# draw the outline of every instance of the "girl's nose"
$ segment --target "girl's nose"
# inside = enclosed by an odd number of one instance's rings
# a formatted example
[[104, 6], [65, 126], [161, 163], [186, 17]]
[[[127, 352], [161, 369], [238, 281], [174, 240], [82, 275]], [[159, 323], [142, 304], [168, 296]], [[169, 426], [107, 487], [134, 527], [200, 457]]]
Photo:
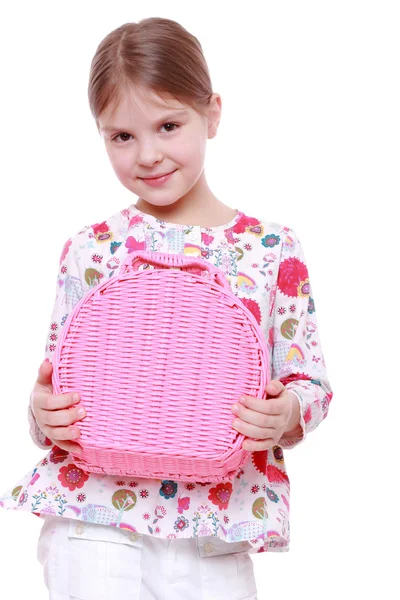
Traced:
[[137, 160], [140, 165], [150, 167], [154, 164], [162, 160], [162, 154], [158, 147], [153, 143], [149, 143], [143, 144], [139, 147]]

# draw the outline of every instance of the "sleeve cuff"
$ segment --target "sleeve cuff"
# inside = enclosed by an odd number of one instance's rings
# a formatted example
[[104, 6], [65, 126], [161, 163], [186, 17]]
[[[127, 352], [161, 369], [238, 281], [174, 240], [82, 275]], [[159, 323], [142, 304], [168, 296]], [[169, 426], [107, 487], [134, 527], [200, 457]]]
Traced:
[[29, 432], [31, 437], [33, 441], [39, 448], [44, 449], [49, 449], [53, 445], [51, 441], [39, 428], [34, 415], [31, 407], [32, 395], [31, 396], [28, 409], [28, 419], [30, 427]]
[[285, 387], [289, 390], [297, 397], [299, 403], [300, 413], [300, 418], [299, 423], [302, 429], [302, 436], [296, 437], [282, 437], [279, 441], [279, 445], [283, 448], [289, 449], [294, 447], [305, 441], [307, 433], [306, 432], [306, 426], [303, 414], [303, 404], [302, 399], [299, 393], [290, 387], [290, 383]]

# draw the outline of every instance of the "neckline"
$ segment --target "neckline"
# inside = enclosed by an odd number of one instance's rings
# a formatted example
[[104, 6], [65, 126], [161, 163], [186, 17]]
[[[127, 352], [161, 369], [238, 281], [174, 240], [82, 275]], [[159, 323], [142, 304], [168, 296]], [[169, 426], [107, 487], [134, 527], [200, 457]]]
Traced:
[[131, 214], [142, 217], [144, 221], [148, 222], [154, 226], [158, 226], [162, 224], [167, 227], [175, 228], [190, 229], [197, 227], [202, 231], [208, 231], [210, 232], [223, 231], [231, 228], [242, 218], [243, 214], [238, 208], [236, 215], [227, 223], [216, 226], [210, 227], [205, 227], [197, 225], [178, 224], [158, 219], [152, 215], [144, 212], [140, 210], [133, 204], [128, 208]]

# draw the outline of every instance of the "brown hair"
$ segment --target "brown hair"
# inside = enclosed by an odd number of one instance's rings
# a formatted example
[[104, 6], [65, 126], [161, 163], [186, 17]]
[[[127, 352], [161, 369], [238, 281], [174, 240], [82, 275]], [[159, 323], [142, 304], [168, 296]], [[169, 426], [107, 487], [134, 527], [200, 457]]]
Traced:
[[210, 98], [213, 94], [211, 80], [200, 42], [177, 22], [165, 18], [154, 17], [141, 20], [137, 23], [127, 23], [110, 32], [100, 43], [91, 62], [88, 90], [89, 107], [99, 129], [98, 117], [110, 105], [117, 106], [124, 92], [138, 85], [150, 90], [165, 100], [169, 97], [173, 98], [205, 115]]

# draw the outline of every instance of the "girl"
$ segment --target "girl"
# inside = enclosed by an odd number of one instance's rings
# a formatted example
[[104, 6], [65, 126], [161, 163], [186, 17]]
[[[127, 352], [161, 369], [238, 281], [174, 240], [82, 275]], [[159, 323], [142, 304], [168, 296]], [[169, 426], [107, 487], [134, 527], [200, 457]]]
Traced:
[[[221, 114], [221, 97], [214, 93], [200, 43], [176, 21], [153, 17], [137, 23], [128, 23], [114, 30], [100, 43], [92, 62], [88, 92], [91, 110], [117, 177], [125, 187], [138, 196], [138, 201], [103, 221], [81, 229], [66, 242], [61, 253], [55, 300], [43, 362], [30, 399], [29, 414], [33, 441], [49, 453], [0, 499], [3, 508], [26, 510], [44, 519], [38, 546], [38, 558], [42, 565], [51, 600], [177, 599], [240, 600], [257, 598], [251, 553], [289, 550], [289, 482], [282, 448], [294, 448], [326, 417], [332, 395], [321, 347], [307, 267], [300, 242], [292, 229], [233, 209], [216, 198], [207, 184], [204, 169], [206, 141], [216, 136]], [[79, 399], [72, 394], [52, 395], [52, 361], [61, 329], [74, 305], [104, 278], [114, 275], [128, 253], [140, 249], [198, 256], [222, 269], [234, 292], [253, 313], [264, 332], [271, 358], [271, 381], [267, 389], [268, 401], [246, 396], [232, 407], [233, 427], [246, 436], [242, 447], [251, 451], [251, 459], [232, 481], [221, 483], [192, 483], [101, 475], [84, 472], [74, 465], [69, 453], [78, 450], [76, 421], [86, 416], [79, 411]]]

